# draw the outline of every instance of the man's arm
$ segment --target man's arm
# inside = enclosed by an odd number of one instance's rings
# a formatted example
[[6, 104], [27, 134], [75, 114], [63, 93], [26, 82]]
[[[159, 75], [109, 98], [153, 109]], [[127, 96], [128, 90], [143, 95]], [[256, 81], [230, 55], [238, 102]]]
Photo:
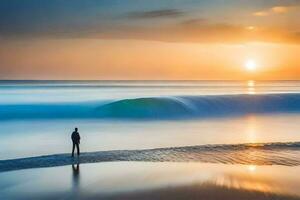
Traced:
[[81, 139], [78, 131], [77, 136], [77, 140], [80, 145], [80, 139]]

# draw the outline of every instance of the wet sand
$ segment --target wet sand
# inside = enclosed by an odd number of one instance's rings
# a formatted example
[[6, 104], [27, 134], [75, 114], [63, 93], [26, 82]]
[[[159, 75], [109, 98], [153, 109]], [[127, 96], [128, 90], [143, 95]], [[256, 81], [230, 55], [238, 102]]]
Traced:
[[33, 157], [16, 159], [0, 160], [0, 172], [45, 167], [54, 167], [74, 164], [75, 162], [86, 163], [92, 163], [114, 161], [131, 161], [154, 162], [195, 162], [210, 163], [233, 164], [256, 165], [271, 165], [294, 166], [300, 166], [300, 142], [294, 142], [292, 143], [253, 143], [243, 144], [221, 145], [205, 145], [180, 147], [162, 148], [138, 150], [120, 150], [110, 151], [88, 152], [83, 152], [80, 157], [70, 157], [70, 154], [58, 154]]
[[251, 199], [255, 200], [266, 199], [300, 199], [300, 193], [299, 189], [300, 181], [299, 177], [297, 176], [300, 172], [300, 166], [281, 166], [277, 165], [267, 166], [219, 164], [211, 164], [191, 162], [190, 163], [184, 162], [179, 163], [175, 162], [106, 162], [101, 163], [70, 165], [59, 167], [41, 168], [21, 170], [5, 172], [0, 173], [0, 199], [19, 199], [23, 200], [32, 199], [136, 199], [231, 199]]

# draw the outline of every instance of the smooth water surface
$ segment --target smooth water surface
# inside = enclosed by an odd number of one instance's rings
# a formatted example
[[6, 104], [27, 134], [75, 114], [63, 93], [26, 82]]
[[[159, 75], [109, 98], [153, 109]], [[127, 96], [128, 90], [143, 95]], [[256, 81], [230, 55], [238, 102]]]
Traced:
[[239, 165], [204, 164], [198, 163], [158, 163], [136, 162], [109, 162], [98, 164], [85, 164], [52, 168], [24, 170], [10, 172], [0, 173], [0, 199], [32, 199], [135, 199], [221, 199], [249, 199], [253, 200], [262, 199], [300, 199], [299, 184], [300, 186], [300, 179], [295, 175], [300, 173], [300, 167], [270, 166]]
[[0, 160], [69, 152], [71, 147], [70, 140], [70, 135], [74, 127], [78, 127], [82, 138], [81, 147], [84, 152], [93, 151], [133, 149], [141, 149], [216, 144], [232, 144], [265, 142], [300, 142], [300, 124], [296, 122], [300, 121], [300, 81], [274, 81], [270, 82], [240, 81], [0, 81]]

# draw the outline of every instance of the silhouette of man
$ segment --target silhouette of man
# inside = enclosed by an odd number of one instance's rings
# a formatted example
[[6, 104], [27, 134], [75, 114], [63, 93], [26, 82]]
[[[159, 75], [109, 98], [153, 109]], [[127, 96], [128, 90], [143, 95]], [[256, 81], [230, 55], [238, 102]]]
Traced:
[[78, 130], [78, 128], [75, 128], [75, 132], [74, 130], [71, 136], [71, 137], [73, 144], [72, 153], [72, 157], [74, 157], [74, 153], [75, 147], [76, 145], [77, 153], [78, 157], [80, 154], [79, 143], [80, 145], [80, 136]]

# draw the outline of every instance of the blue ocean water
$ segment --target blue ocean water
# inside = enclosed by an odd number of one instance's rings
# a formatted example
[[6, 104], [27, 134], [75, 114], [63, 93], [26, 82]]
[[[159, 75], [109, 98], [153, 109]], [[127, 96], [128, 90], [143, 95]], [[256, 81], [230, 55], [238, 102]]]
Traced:
[[[280, 142], [288, 145], [292, 143], [297, 145], [300, 140], [300, 122], [300, 81], [0, 81], [0, 160], [55, 154], [68, 153], [71, 147], [70, 134], [74, 128], [78, 126], [82, 139], [81, 147], [84, 152], [120, 150], [134, 150], [196, 146], [219, 145], [228, 145], [248, 143], [262, 143], [267, 144]], [[296, 159], [294, 164], [299, 162], [299, 146], [295, 145], [296, 152], [285, 160]], [[196, 160], [200, 153], [190, 154], [195, 156], [189, 160]], [[174, 155], [166, 154], [167, 150], [161, 153], [173, 157], [178, 157], [178, 153]], [[153, 159], [149, 155], [139, 160]], [[286, 155], [286, 148], [279, 154]], [[162, 160], [173, 160], [165, 157]], [[217, 156], [213, 153], [215, 159], [223, 154]], [[264, 154], [266, 158], [272, 154]], [[229, 160], [234, 158], [226, 155]], [[223, 151], [221, 147], [218, 151]], [[101, 153], [96, 155], [101, 157]]]

